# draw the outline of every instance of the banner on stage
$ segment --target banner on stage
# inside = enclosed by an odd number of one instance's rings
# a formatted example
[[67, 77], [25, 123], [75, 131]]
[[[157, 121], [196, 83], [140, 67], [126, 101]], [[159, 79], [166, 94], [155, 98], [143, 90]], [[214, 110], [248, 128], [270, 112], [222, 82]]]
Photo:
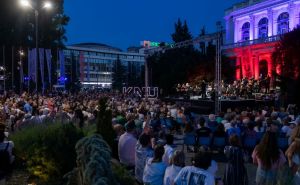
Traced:
[[159, 93], [158, 88], [159, 87], [147, 87], [149, 88], [143, 87], [123, 87], [123, 94], [133, 94], [138, 96], [142, 98], [146, 97], [146, 94], [148, 98], [158, 98]]

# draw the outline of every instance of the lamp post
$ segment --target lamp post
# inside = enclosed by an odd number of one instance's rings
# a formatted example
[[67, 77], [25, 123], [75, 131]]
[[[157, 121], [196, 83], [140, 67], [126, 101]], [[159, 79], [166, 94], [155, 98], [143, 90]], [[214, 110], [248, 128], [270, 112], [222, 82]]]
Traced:
[[38, 38], [39, 32], [38, 27], [38, 23], [39, 11], [43, 9], [51, 9], [52, 5], [50, 2], [46, 1], [43, 5], [43, 6], [37, 8], [33, 6], [29, 0], [20, 0], [21, 7], [22, 6], [27, 8], [31, 8], [34, 12], [35, 16], [35, 38], [36, 54], [36, 58], [35, 56], [36, 62], [35, 78], [36, 84], [36, 91], [37, 99], [36, 101], [37, 105], [37, 109], [39, 106], [39, 102], [38, 85], [38, 77], [39, 59], [39, 55]]

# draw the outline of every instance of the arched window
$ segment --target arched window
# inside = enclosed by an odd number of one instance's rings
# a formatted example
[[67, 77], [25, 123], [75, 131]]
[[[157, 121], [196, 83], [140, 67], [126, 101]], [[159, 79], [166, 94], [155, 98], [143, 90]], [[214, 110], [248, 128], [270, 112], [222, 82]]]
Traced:
[[262, 18], [258, 23], [258, 37], [259, 39], [268, 37], [268, 19], [266, 18]]
[[279, 34], [283, 34], [288, 32], [289, 30], [289, 14], [287, 12], [283, 12], [285, 13], [281, 13], [278, 17], [277, 22], [278, 27], [277, 28], [277, 33]]
[[251, 23], [247, 22], [243, 24], [242, 29], [242, 41], [246, 41], [249, 40], [250, 36], [250, 24]]

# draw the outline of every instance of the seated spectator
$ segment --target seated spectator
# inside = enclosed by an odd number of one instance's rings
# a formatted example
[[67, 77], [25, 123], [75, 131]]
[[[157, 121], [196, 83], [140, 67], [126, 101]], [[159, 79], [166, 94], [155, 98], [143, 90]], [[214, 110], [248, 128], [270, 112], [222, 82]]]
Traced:
[[255, 120], [255, 124], [254, 131], [257, 132], [265, 132], [265, 127], [263, 125], [262, 119], [258, 118]]
[[239, 136], [240, 137], [241, 136], [241, 132], [240, 128], [236, 126], [235, 122], [231, 122], [229, 127], [227, 128], [226, 132], [229, 137], [233, 134], [235, 134]]
[[209, 172], [208, 169], [211, 165], [212, 158], [210, 153], [208, 152], [202, 152], [202, 151], [196, 154], [193, 162], [193, 166], [187, 166], [182, 169], [181, 170], [175, 179], [174, 182], [175, 185], [184, 185], [182, 184], [189, 185], [199, 184], [208, 185], [214, 185], [215, 183], [214, 175]]
[[210, 138], [212, 137], [212, 133], [211, 129], [205, 126], [205, 120], [202, 116], [199, 121], [200, 128], [196, 130], [196, 147], [197, 147], [199, 143], [200, 137], [210, 137]]
[[290, 119], [286, 117], [286, 118], [283, 119], [283, 125], [281, 129], [281, 134], [286, 137], [289, 137], [291, 134], [292, 129], [290, 127], [290, 123], [288, 122], [292, 121]]
[[[12, 168], [11, 170], [11, 166], [14, 160], [14, 155], [13, 157], [12, 152], [14, 145], [12, 141], [6, 141], [5, 138], [6, 138], [5, 131], [5, 125], [2, 123], [0, 123], [0, 149], [2, 156], [1, 154], [0, 163], [0, 183], [1, 185], [5, 185], [6, 183], [6, 178], [10, 175]], [[7, 154], [8, 152], [8, 156]]]
[[174, 150], [173, 145], [172, 147], [174, 140], [174, 136], [170, 134], [167, 134], [165, 138], [166, 138], [166, 143], [164, 147], [164, 154], [162, 159], [165, 164], [168, 165], [170, 164], [170, 160], [172, 157]]
[[185, 159], [184, 152], [182, 151], [175, 151], [170, 161], [171, 166], [167, 167], [165, 172], [163, 185], [173, 185], [175, 177], [177, 176], [179, 172], [185, 165]]
[[142, 183], [143, 181], [143, 176], [144, 168], [146, 164], [146, 160], [149, 158], [153, 157], [153, 150], [151, 147], [151, 137], [148, 135], [144, 133], [139, 137], [139, 139], [136, 146], [135, 161], [135, 177], [139, 183]]
[[254, 130], [254, 123], [253, 122], [249, 122], [247, 125], [247, 128], [246, 128], [244, 137], [256, 139], [256, 132]]
[[126, 166], [127, 168], [132, 169], [134, 168], [135, 162], [135, 151], [137, 140], [134, 135], [135, 131], [135, 125], [134, 121], [131, 121], [125, 124], [125, 126], [126, 132], [120, 136], [118, 146], [118, 153], [119, 155], [120, 163]]
[[215, 131], [218, 125], [217, 120], [216, 122], [215, 115], [214, 114], [210, 114], [208, 119], [208, 123], [207, 124], [209, 128], [213, 131]]
[[205, 126], [205, 120], [202, 116], [199, 121], [199, 126], [201, 127], [197, 129], [196, 132], [197, 136], [200, 137], [210, 137], [212, 136], [212, 132], [211, 129]]
[[164, 147], [160, 145], [156, 145], [154, 149], [154, 157], [146, 160], [146, 164], [143, 175], [143, 180], [144, 184], [155, 185], [161, 185], [163, 184], [163, 180], [166, 167], [167, 167], [165, 163], [162, 161], [162, 157], [164, 153]]
[[218, 124], [218, 125], [215, 132], [213, 134], [214, 137], [226, 137], [226, 134], [225, 129], [223, 124]]

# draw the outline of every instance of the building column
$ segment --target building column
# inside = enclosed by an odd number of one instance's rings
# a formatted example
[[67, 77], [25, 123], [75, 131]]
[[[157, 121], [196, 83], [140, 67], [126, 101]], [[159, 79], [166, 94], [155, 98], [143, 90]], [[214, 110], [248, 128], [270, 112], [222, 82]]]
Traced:
[[240, 80], [241, 78], [241, 66], [242, 68], [241, 63], [241, 58], [242, 57], [238, 56], [236, 58], [236, 72], [235, 70], [236, 74], [236, 80]]
[[267, 12], [268, 18], [268, 37], [275, 35], [277, 34], [274, 34], [273, 29], [273, 21], [274, 23], [273, 18], [273, 13], [272, 9], [268, 9], [268, 14]]
[[294, 29], [295, 27], [295, 19], [296, 21], [295, 13], [294, 8], [295, 10], [295, 4], [294, 6], [293, 2], [290, 2], [288, 7], [289, 19], [289, 29], [290, 31]]
[[249, 32], [250, 39], [248, 40], [254, 40], [254, 36], [255, 34], [254, 35], [255, 28], [254, 30], [255, 24], [255, 17], [252, 15], [250, 15], [250, 34]]
[[270, 57], [267, 58], [268, 70], [268, 74], [271, 78], [272, 76], [272, 69], [273, 65]]
[[254, 75], [255, 79], [259, 79], [259, 56], [257, 53], [254, 58]]
[[225, 27], [226, 31], [226, 41], [229, 41], [230, 39], [230, 35], [232, 31], [231, 29], [230, 31], [230, 18], [227, 18], [225, 21], [226, 29]]
[[247, 77], [246, 76], [246, 63], [245, 58], [243, 55], [241, 58], [241, 63], [242, 77], [241, 78]]
[[240, 32], [238, 31], [240, 30], [239, 27], [239, 23], [235, 18], [234, 23], [234, 43], [237, 43], [238, 42], [240, 37], [239, 36]]

